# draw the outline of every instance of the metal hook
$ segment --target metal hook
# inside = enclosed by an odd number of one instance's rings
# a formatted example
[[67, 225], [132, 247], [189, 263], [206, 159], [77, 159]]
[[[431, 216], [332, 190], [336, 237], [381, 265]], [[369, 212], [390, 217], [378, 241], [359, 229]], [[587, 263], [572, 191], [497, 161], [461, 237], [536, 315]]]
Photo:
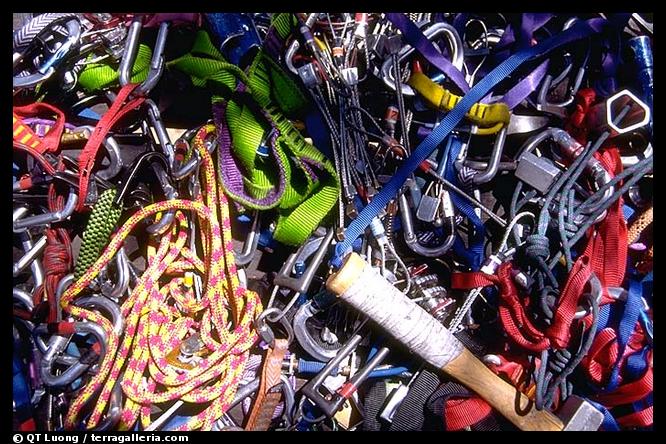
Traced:
[[118, 301], [129, 287], [130, 276], [129, 261], [124, 247], [121, 247], [116, 255], [116, 259], [117, 281], [115, 285], [111, 285], [104, 281], [106, 278], [108, 266], [101, 270], [99, 274], [99, 278], [101, 282], [100, 287], [103, 295], [115, 301]]
[[[462, 40], [454, 27], [447, 23], [437, 23], [423, 31], [428, 40], [433, 40], [441, 34], [445, 35], [451, 49], [451, 57], [453, 66], [462, 71], [464, 57]], [[392, 77], [392, 59], [387, 59], [383, 64], [381, 68], [381, 77], [385, 84], [392, 90], [396, 91], [396, 81]], [[414, 52], [415, 48], [409, 45], [405, 45], [398, 53], [398, 61], [400, 62], [405, 59]], [[403, 95], [413, 96], [415, 93], [411, 86], [401, 83], [401, 90]]]
[[[169, 22], [163, 21], [160, 25], [151, 60], [149, 71], [147, 77], [135, 91], [135, 94], [145, 96], [153, 89], [160, 79], [163, 71], [164, 65], [163, 54], [168, 34]], [[137, 14], [130, 25], [126, 39], [125, 51], [120, 63], [119, 72], [120, 85], [125, 86], [131, 82], [131, 71], [135, 61], [138, 50], [139, 42], [139, 36], [142, 26], [143, 17]]]
[[404, 239], [408, 247], [417, 254], [427, 257], [438, 257], [443, 255], [452, 247], [456, 237], [455, 220], [452, 203], [448, 191], [442, 191], [442, 198], [444, 205], [444, 214], [447, 222], [449, 233], [446, 239], [440, 246], [433, 248], [423, 246], [416, 235], [414, 229], [414, 223], [412, 217], [412, 212], [409, 206], [405, 193], [403, 193], [399, 196], [398, 200], [403, 228], [403, 233]]
[[30, 227], [50, 224], [63, 221], [69, 217], [74, 211], [78, 202], [78, 196], [75, 190], [70, 187], [68, 198], [63, 208], [63, 209], [53, 212], [45, 213], [38, 215], [26, 217], [13, 222], [13, 232], [20, 232]]
[[[472, 178], [472, 183], [476, 185], [480, 185], [491, 181], [497, 173], [499, 166], [507, 133], [507, 128], [505, 125], [499, 132], [496, 137], [492, 153], [486, 169], [475, 174]], [[473, 131], [478, 127], [473, 126]]]
[[169, 165], [173, 165], [175, 156], [174, 148], [167, 131], [161, 118], [161, 114], [158, 107], [152, 99], [147, 99], [143, 102], [148, 106], [148, 118], [152, 127], [156, 132], [159, 144], [169, 161]]
[[[154, 172], [168, 199], [174, 199], [178, 197], [177, 191], [170, 182], [169, 175], [170, 168], [168, 160], [164, 154], [154, 151], [150, 151], [142, 155], [136, 160], [123, 181], [114, 201], [115, 205], [121, 205], [128, 194], [134, 181], [146, 162], [149, 162]], [[163, 215], [158, 222], [148, 227], [147, 230], [151, 235], [156, 235], [164, 233], [171, 224], [175, 216], [175, 210], [170, 210]]]
[[26, 252], [18, 261], [13, 264], [13, 276], [15, 277], [19, 275], [27, 266], [32, 264], [37, 257], [43, 252], [45, 248], [47, 243], [47, 239], [45, 235], [42, 235]]
[[[325, 236], [311, 239], [304, 244], [296, 253], [292, 253], [274, 279], [275, 286], [286, 287], [301, 294], [306, 293], [315, 275], [317, 270], [323, 259], [333, 238], [334, 230], [330, 228]], [[298, 264], [304, 264], [306, 259], [314, 253], [314, 255], [309, 266], [305, 269], [300, 277], [296, 278], [290, 276], [295, 265]]]
[[[555, 78], [550, 74], [546, 75], [539, 90], [536, 108], [540, 111], [556, 115], [564, 119], [567, 115], [566, 107], [572, 104], [575, 100], [575, 96], [579, 89], [586, 71], [585, 66], [590, 50], [589, 45], [585, 58], [578, 70], [572, 84], [570, 81], [567, 87], [567, 96], [560, 102], [550, 102], [547, 97], [548, 93], [552, 88], [553, 84], [557, 85], [563, 81], [568, 75], [573, 67], [573, 63], [569, 63], [559, 75]], [[569, 29], [578, 19], [574, 17], [565, 22], [562, 31]]]
[[[274, 307], [265, 310], [256, 318], [254, 322], [258, 333], [262, 339], [272, 347], [275, 345], [275, 334], [268, 324], [268, 320], [272, 322], [269, 316], [275, 314], [280, 314], [281, 310]], [[288, 320], [283, 316], [279, 316], [277, 320], [284, 328], [287, 334], [287, 340], [288, 344], [292, 344], [294, 335], [292, 327]]]
[[[91, 365], [92, 354], [96, 354], [95, 352], [87, 353], [80, 357], [77, 362], [70, 366], [62, 373], [56, 376], [52, 372], [52, 367], [56, 360], [56, 355], [63, 351], [69, 341], [68, 337], [57, 335], [53, 335], [50, 340], [46, 352], [42, 358], [39, 368], [41, 381], [48, 386], [65, 386], [70, 384], [82, 375]], [[96, 324], [87, 322], [73, 322], [73, 329], [75, 333], [90, 334], [94, 335], [100, 345], [99, 357], [103, 358], [106, 353], [106, 347], [107, 337], [102, 327]], [[36, 327], [33, 333], [37, 335], [48, 333], [48, 329], [46, 325], [41, 325]]]
[[[174, 156], [172, 166], [172, 177], [177, 181], [183, 180], [195, 171], [201, 161], [199, 154], [196, 150], [194, 150], [189, 160], [179, 166], [176, 165], [175, 152], [175, 147], [174, 149]], [[208, 124], [207, 123], [196, 128], [186, 131], [176, 142], [176, 144], [183, 143], [189, 148], [192, 137], [204, 126]], [[208, 151], [211, 155], [217, 147], [217, 140], [214, 138], [203, 141]]]
[[326, 362], [335, 357], [340, 348], [325, 349], [312, 338], [307, 328], [307, 321], [315, 315], [334, 303], [335, 299], [330, 297], [326, 299], [327, 293], [322, 294], [320, 293], [300, 306], [296, 312], [292, 321], [294, 335], [301, 346], [310, 356], [322, 362]]
[[256, 252], [260, 236], [260, 215], [258, 210], [255, 210], [253, 215], [251, 228], [247, 235], [241, 254], [235, 253], [235, 262], [237, 265], [244, 266], [251, 262]]

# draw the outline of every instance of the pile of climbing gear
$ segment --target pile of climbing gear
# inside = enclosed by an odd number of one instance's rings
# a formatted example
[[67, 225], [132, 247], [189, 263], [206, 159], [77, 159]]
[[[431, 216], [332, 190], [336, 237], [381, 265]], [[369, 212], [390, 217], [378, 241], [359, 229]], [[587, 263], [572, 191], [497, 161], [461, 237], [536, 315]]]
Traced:
[[233, 430], [274, 431], [647, 430], [653, 428], [653, 14], [443, 13], [23, 13], [13, 16], [13, 428], [17, 431], [148, 431]]

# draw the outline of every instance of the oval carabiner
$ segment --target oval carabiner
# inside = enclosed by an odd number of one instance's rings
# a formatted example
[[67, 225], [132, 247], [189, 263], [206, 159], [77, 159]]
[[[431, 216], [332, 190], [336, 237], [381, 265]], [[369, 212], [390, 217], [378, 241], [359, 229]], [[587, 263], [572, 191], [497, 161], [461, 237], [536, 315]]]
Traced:
[[[443, 34], [447, 38], [451, 51], [451, 61], [453, 66], [462, 71], [464, 58], [462, 41], [456, 29], [448, 23], [437, 23], [424, 30], [424, 35], [431, 41]], [[396, 81], [392, 77], [392, 59], [387, 59], [383, 64], [381, 68], [381, 77], [385, 84], [392, 90], [396, 91]], [[409, 45], [405, 45], [398, 53], [398, 64], [414, 52], [415, 48]], [[411, 86], [401, 83], [401, 90], [403, 95], [413, 96], [415, 93]]]
[[[585, 66], [590, 53], [590, 48], [588, 45], [587, 51], [578, 70], [574, 79], [568, 82], [566, 95], [560, 102], [551, 102], [547, 97], [548, 93], [553, 89], [553, 85], [557, 85], [567, 78], [573, 67], [573, 63], [571, 61], [558, 76], [554, 78], [551, 74], [546, 74], [539, 90], [536, 108], [540, 111], [556, 115], [562, 118], [567, 117], [567, 112], [566, 107], [572, 104], [579, 89], [586, 71]], [[565, 21], [562, 31], [569, 29], [576, 21], [576, 17]]]

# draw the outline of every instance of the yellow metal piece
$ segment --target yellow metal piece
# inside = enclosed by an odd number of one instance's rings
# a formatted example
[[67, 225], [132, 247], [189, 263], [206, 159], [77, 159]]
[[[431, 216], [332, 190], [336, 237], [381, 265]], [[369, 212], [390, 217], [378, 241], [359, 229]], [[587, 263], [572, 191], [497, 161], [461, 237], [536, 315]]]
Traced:
[[184, 285], [189, 288], [191, 288], [193, 285], [193, 273], [189, 271], [186, 271], [184, 275]]
[[[496, 134], [503, 127], [509, 124], [510, 118], [510, 111], [507, 105], [503, 103], [484, 104], [476, 102], [466, 114], [466, 118], [474, 125], [479, 127], [475, 134], [484, 135]], [[458, 104], [462, 97], [454, 94], [437, 84], [421, 72], [414, 72], [407, 83], [423, 97], [430, 106], [446, 111], [450, 111]]]

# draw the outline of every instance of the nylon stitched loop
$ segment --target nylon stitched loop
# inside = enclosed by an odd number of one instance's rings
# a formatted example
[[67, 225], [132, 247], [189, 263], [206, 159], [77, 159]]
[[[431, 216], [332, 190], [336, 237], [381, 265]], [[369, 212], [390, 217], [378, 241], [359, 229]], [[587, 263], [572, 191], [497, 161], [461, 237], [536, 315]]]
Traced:
[[137, 108], [144, 102], [145, 98], [143, 97], [134, 98], [125, 103], [134, 89], [140, 85], [136, 84], [128, 84], [119, 91], [113, 104], [98, 123], [89, 138], [79, 157], [79, 198], [76, 209], [78, 211], [83, 211], [85, 204], [91, 172], [96, 160], [97, 153], [105, 137], [112, 128], [123, 116]]
[[[56, 152], [59, 148], [61, 138], [64, 130], [65, 120], [64, 113], [56, 107], [42, 102], [38, 102], [28, 105], [13, 108], [13, 139], [29, 146], [35, 149], [41, 154], [48, 152]], [[44, 137], [40, 138], [27, 126], [21, 121], [21, 117], [36, 117], [40, 112], [46, 112], [56, 116], [56, 120], [55, 124]]]
[[[191, 53], [169, 63], [171, 67], [181, 70], [192, 77], [195, 85], [212, 87], [215, 92], [213, 99], [213, 112], [218, 130], [219, 158], [224, 167], [220, 169], [220, 180], [227, 194], [245, 207], [264, 210], [278, 207], [279, 215], [273, 237], [286, 245], [298, 245], [304, 242], [334, 206], [338, 195], [339, 180], [333, 164], [312, 145], [306, 142], [283, 113], [295, 113], [306, 101], [297, 87], [263, 51], [259, 51], [246, 74], [237, 67], [226, 62], [210, 41], [206, 32], [199, 32]], [[258, 152], [264, 144], [269, 148], [266, 154]]]
[[[144, 427], [150, 423], [151, 405], [179, 399], [187, 403], [206, 404], [205, 408], [180, 426], [178, 430], [210, 429], [213, 422], [225, 412], [232, 401], [247, 361], [250, 348], [258, 338], [253, 326], [255, 315], [263, 309], [257, 294], [240, 286], [234, 261], [227, 198], [216, 188], [214, 163], [202, 142], [209, 128], [203, 127], [193, 142], [202, 160], [204, 192], [196, 201], [175, 199], [150, 205], [133, 214], [114, 236], [100, 257], [62, 296], [61, 304], [64, 310], [74, 316], [100, 324], [108, 338], [107, 350], [96, 374], [71, 403], [66, 419], [66, 429], [75, 428], [87, 409], [93, 409], [85, 425], [89, 430], [98, 424], [108, 404], [113, 387], [118, 381], [128, 398], [122, 410], [119, 428], [129, 431], [139, 418]], [[125, 239], [142, 220], [154, 214], [169, 210], [178, 210], [171, 231], [160, 238], [157, 245], [149, 246], [147, 267], [121, 309], [125, 322], [125, 331], [119, 338], [109, 321], [101, 315], [72, 304], [119, 250]], [[171, 365], [166, 357], [187, 336], [189, 327], [198, 327], [204, 347], [200, 361], [190, 369], [184, 371]], [[205, 257], [203, 261], [196, 259], [196, 253], [185, 248], [189, 230], [185, 210], [198, 217]], [[205, 292], [198, 302], [183, 273], [196, 270], [204, 274]]]
[[591, 270], [587, 263], [587, 259], [579, 259], [572, 270], [567, 283], [560, 297], [552, 325], [544, 332], [535, 326], [527, 309], [529, 303], [528, 298], [521, 297], [511, 273], [513, 265], [509, 262], [502, 263], [499, 267], [496, 275], [489, 275], [481, 272], [459, 273], [452, 273], [451, 286], [455, 289], [470, 289], [492, 285], [498, 285], [500, 298], [499, 313], [501, 322], [507, 334], [518, 346], [535, 353], [540, 352], [552, 346], [559, 348], [565, 348], [568, 344], [575, 313], [584, 287], [590, 276]]

